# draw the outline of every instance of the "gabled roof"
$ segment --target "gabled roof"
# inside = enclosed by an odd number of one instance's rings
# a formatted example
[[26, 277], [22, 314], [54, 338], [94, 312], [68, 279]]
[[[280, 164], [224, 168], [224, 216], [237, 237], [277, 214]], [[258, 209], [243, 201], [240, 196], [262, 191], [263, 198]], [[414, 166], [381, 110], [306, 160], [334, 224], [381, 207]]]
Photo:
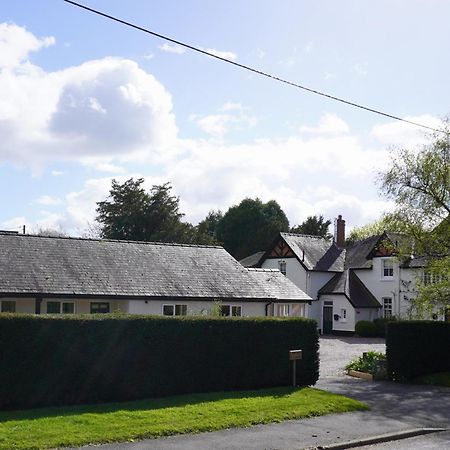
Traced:
[[380, 308], [381, 305], [356, 274], [351, 270], [346, 269], [343, 273], [338, 273], [325, 284], [318, 292], [319, 296], [324, 294], [339, 295], [345, 295], [352, 305], [356, 308]]
[[264, 255], [266, 251], [260, 251], [256, 253], [255, 253], [244, 258], [239, 261], [244, 267], [252, 268], [253, 267], [257, 267], [260, 265], [260, 261]]
[[117, 296], [123, 298], [160, 298], [175, 297], [192, 298], [257, 300], [275, 298], [268, 294], [264, 287], [257, 283], [251, 274], [221, 247], [184, 245], [140, 242], [33, 236], [0, 233], [0, 296], [10, 294], [16, 295], [109, 296]]
[[338, 247], [332, 242], [321, 237], [315, 236], [287, 233], [281, 232], [281, 236], [289, 246], [299, 260], [307, 270], [316, 271], [323, 271], [338, 272], [344, 270], [344, 264], [345, 250]]
[[248, 270], [250, 274], [255, 280], [258, 283], [262, 285], [269, 295], [275, 297], [279, 301], [312, 301], [311, 297], [306, 294], [277, 269], [253, 268], [249, 268]]

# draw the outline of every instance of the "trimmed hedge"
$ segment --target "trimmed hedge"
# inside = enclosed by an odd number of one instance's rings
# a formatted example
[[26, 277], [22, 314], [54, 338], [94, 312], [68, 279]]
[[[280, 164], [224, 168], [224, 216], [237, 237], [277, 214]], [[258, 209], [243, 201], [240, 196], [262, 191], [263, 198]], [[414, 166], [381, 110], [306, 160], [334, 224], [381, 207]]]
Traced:
[[264, 388], [292, 384], [292, 363], [288, 358], [288, 350], [303, 348], [303, 359], [297, 362], [297, 385], [314, 385], [318, 378], [318, 335], [315, 321], [306, 319], [273, 319], [269, 318], [243, 319], [190, 317], [184, 318], [172, 318], [149, 316], [127, 316], [103, 315], [63, 317], [2, 314], [0, 318], [0, 408], [5, 409], [132, 400], [186, 393]]
[[391, 378], [397, 380], [409, 380], [422, 375], [441, 372], [450, 372], [450, 323], [446, 322], [428, 321], [402, 321], [389, 323], [387, 328], [386, 351], [388, 367], [388, 371]]
[[363, 337], [374, 337], [379, 336], [379, 331], [377, 326], [374, 322], [363, 320], [362, 321], [358, 321], [355, 326], [355, 332], [358, 336]]

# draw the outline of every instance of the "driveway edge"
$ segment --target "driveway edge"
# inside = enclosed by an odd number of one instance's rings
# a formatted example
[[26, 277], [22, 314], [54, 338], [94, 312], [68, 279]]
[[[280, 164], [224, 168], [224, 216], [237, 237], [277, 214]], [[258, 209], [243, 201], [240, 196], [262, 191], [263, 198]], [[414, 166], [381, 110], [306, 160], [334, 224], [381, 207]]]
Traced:
[[363, 438], [347, 442], [313, 447], [308, 450], [343, 450], [345, 449], [363, 446], [404, 439], [429, 434], [439, 432], [447, 431], [447, 428], [417, 428], [400, 432], [395, 432], [376, 436], [369, 438]]

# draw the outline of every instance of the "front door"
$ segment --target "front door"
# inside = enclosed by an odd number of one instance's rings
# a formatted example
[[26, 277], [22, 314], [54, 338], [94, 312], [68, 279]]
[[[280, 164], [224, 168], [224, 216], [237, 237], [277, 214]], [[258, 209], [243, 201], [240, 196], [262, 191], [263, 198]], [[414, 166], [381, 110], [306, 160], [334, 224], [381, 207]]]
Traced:
[[333, 308], [334, 307], [325, 305], [324, 307], [323, 305], [323, 334], [329, 334], [332, 332], [333, 322]]

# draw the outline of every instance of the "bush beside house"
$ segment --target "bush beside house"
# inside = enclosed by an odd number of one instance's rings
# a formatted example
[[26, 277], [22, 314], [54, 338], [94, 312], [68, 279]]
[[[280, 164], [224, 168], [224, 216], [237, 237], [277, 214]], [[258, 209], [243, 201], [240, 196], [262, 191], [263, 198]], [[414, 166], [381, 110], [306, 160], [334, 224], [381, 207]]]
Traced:
[[446, 322], [428, 321], [402, 321], [395, 323], [389, 323], [386, 342], [386, 351], [389, 376], [396, 380], [410, 380], [423, 375], [444, 372], [450, 372], [450, 323]]
[[299, 348], [303, 349], [303, 359], [297, 362], [297, 385], [312, 385], [318, 380], [318, 335], [315, 322], [307, 319], [242, 319], [193, 317], [173, 318], [150, 316], [116, 316], [112, 315], [63, 317], [2, 314], [0, 318], [0, 408], [5, 409], [42, 406], [121, 401], [166, 396], [185, 393], [262, 388], [292, 384], [292, 363], [288, 358], [288, 351]]

